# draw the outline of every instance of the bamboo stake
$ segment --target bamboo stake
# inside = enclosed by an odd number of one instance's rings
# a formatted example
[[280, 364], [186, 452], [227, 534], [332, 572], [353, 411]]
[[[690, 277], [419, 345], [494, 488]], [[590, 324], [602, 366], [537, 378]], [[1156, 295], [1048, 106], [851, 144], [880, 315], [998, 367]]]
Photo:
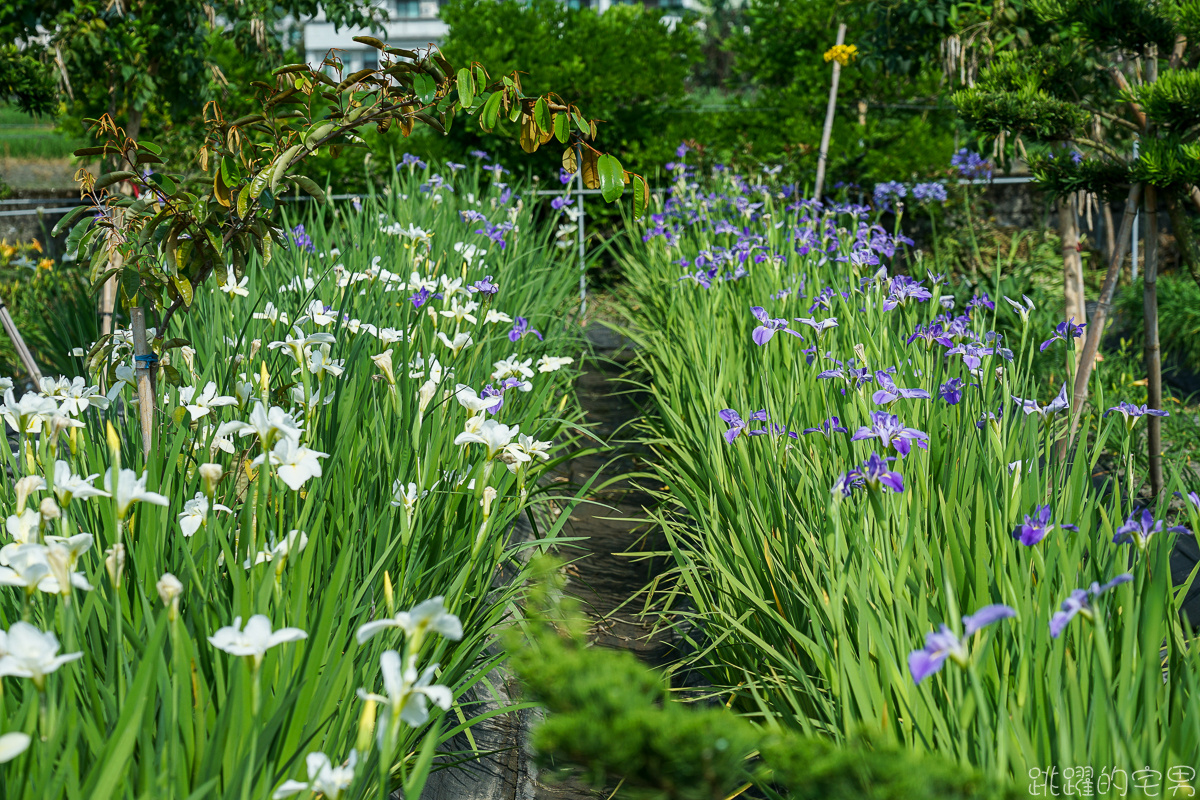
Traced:
[[[1129, 246], [1137, 207], [1141, 199], [1143, 187], [1139, 181], [1131, 185], [1125, 206], [1120, 230], [1117, 237], [1117, 249], [1109, 263], [1096, 310], [1087, 328], [1087, 334], [1074, 382], [1072, 402], [1072, 421], [1069, 439], [1073, 440], [1082, 416], [1083, 406], [1088, 396], [1088, 385], [1108, 315], [1111, 311], [1113, 298], [1123, 262]], [[1059, 457], [1064, 457], [1069, 446], [1068, 436], [1059, 442]]]
[[[1162, 379], [1156, 286], [1158, 266], [1158, 232], [1156, 192], [1154, 186], [1146, 186], [1145, 194], [1146, 231], [1144, 275], [1144, 304], [1145, 356], [1148, 392], [1148, 408], [1162, 410]], [[1149, 479], [1152, 496], [1157, 496], [1163, 489], [1161, 433], [1161, 418], [1148, 414], [1148, 451]]]
[[20, 360], [35, 384], [40, 384], [42, 375], [28, 347], [24, 341], [11, 316], [5, 303], [0, 298], [0, 322], [12, 342]]
[[143, 456], [148, 463], [153, 441], [154, 394], [152, 382], [153, 368], [157, 358], [149, 347], [143, 307], [135, 306], [129, 309], [134, 346], [137, 386], [139, 402], [139, 416], [142, 433]]
[[[817, 172], [814, 193], [814, 199], [820, 199], [822, 195], [825, 176], [827, 156], [836, 106], [836, 100], [840, 76], [841, 63], [835, 59], [833, 63], [833, 69], [831, 86], [825, 121], [818, 156]], [[843, 45], [847, 26], [843, 23], [839, 25], [836, 41], [836, 45]]]

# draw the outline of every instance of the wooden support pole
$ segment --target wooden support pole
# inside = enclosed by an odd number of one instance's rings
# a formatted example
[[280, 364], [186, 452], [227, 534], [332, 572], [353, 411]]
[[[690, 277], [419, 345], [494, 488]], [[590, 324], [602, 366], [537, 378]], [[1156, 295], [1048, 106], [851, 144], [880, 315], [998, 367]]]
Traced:
[[[1145, 357], [1148, 393], [1147, 404], [1150, 409], [1162, 410], [1162, 379], [1156, 286], [1158, 267], [1158, 231], [1156, 191], [1154, 187], [1146, 186], [1145, 194], [1146, 229], [1144, 279], [1144, 301]], [[1149, 479], [1152, 496], [1157, 496], [1163, 489], [1161, 430], [1161, 418], [1148, 414], [1148, 451]]]
[[[814, 199], [821, 199], [823, 191], [828, 150], [835, 112], [841, 65], [839, 61], [834, 60], [831, 86], [827, 110], [818, 157], [817, 172], [814, 193]], [[836, 44], [840, 46], [845, 42], [846, 24], [840, 24], [838, 30]]]
[[1081, 419], [1084, 404], [1088, 396], [1088, 386], [1107, 319], [1110, 312], [1121, 268], [1130, 243], [1134, 218], [1142, 196], [1143, 185], [1136, 181], [1130, 188], [1126, 201], [1120, 230], [1117, 237], [1117, 248], [1108, 266], [1096, 310], [1087, 326], [1087, 334], [1075, 378], [1071, 406], [1072, 420], [1069, 439], [1066, 435], [1059, 443], [1059, 457], [1064, 457]]
[[134, 354], [139, 404], [139, 416], [142, 435], [143, 456], [148, 463], [153, 441], [153, 431], [155, 400], [152, 380], [154, 367], [157, 359], [149, 345], [143, 308], [139, 306], [129, 308], [134, 346]]

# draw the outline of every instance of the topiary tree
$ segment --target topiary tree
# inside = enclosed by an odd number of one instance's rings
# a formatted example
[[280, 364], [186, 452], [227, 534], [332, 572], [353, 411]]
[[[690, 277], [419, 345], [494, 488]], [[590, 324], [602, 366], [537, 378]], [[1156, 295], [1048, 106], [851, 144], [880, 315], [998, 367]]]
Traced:
[[[190, 307], [194, 292], [208, 279], [239, 281], [255, 259], [268, 268], [275, 248], [288, 246], [287, 234], [272, 217], [281, 191], [293, 187], [324, 203], [322, 188], [303, 172], [304, 160], [325, 147], [333, 152], [362, 143], [356, 132], [371, 124], [382, 130], [395, 125], [406, 135], [421, 124], [444, 134], [458, 118], [473, 117], [486, 132], [507, 121], [519, 125], [522, 147], [530, 153], [554, 139], [563, 147], [562, 164], [570, 173], [581, 169], [586, 186], [600, 189], [606, 201], [615, 201], [632, 181], [635, 218], [644, 212], [650, 195], [643, 177], [626, 172], [617, 159], [593, 148], [597, 124], [556, 95], [526, 96], [517, 73], [493, 79], [479, 63], [456, 70], [435, 50], [421, 53], [390, 47], [370, 36], [355, 39], [380, 51], [380, 65], [343, 76], [343, 63], [331, 55], [318, 70], [298, 63], [275, 69], [272, 82], [254, 82], [259, 112], [229, 120], [215, 101], [205, 106], [205, 134], [192, 162], [169, 170], [160, 146], [131, 136], [106, 115], [93, 122], [101, 144], [76, 151], [76, 156], [101, 156], [116, 160], [118, 169], [95, 177], [83, 170], [79, 173], [83, 194], [94, 201], [61, 219], [54, 232], [71, 228], [67, 248], [87, 264], [95, 290], [114, 280], [129, 310], [134, 344], [144, 453], [150, 453], [153, 425], [153, 389], [159, 353], [188, 343], [168, 336], [173, 315]], [[101, 337], [88, 355], [93, 368], [104, 362], [115, 343], [111, 334]], [[146, 313], [157, 314], [154, 341], [148, 339]], [[136, 196], [115, 191], [121, 185], [132, 186]], [[177, 382], [179, 376], [167, 367], [166, 379]]]
[[[1014, 149], [1029, 158], [1036, 185], [1058, 199], [1062, 210], [1064, 199], [1081, 190], [1109, 197], [1128, 187], [1124, 218], [1076, 370], [1073, 401], [1076, 425], [1087, 397], [1088, 383], [1133, 228], [1134, 213], [1144, 199], [1147, 216], [1147, 247], [1144, 277], [1148, 405], [1155, 410], [1162, 406], [1161, 369], [1157, 324], [1157, 215], [1159, 198], [1165, 200], [1194, 278], [1200, 283], [1200, 265], [1189, 242], [1189, 227], [1180, 202], [1200, 176], [1200, 151], [1195, 141], [1200, 132], [1200, 82], [1186, 65], [1187, 31], [1196, 30], [1200, 3], [1161, 4], [1144, 0], [1107, 0], [1098, 4], [1074, 0], [1039, 0], [1030, 6], [1045, 33], [1044, 40], [1000, 55], [981, 71], [977, 84], [954, 95], [954, 102], [965, 119], [984, 135], [1012, 138]], [[1082, 320], [1082, 277], [1073, 253], [1064, 252], [1065, 316]], [[1162, 489], [1161, 421], [1153, 416], [1149, 425], [1150, 485], [1155, 494]], [[1131, 157], [1133, 137], [1140, 138], [1140, 157]]]

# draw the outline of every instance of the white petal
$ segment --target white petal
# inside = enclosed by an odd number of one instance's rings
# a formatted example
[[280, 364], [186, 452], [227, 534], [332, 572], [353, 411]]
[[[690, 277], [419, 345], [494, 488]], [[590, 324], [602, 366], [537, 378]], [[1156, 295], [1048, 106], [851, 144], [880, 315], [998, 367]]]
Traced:
[[0, 763], [4, 763], [12, 760], [20, 755], [29, 747], [31, 740], [30, 736], [22, 732], [11, 732], [0, 736]]
[[386, 618], [379, 620], [373, 621], [366, 623], [359, 628], [356, 634], [356, 638], [359, 644], [363, 644], [379, 632], [391, 628], [400, 627], [394, 618]]

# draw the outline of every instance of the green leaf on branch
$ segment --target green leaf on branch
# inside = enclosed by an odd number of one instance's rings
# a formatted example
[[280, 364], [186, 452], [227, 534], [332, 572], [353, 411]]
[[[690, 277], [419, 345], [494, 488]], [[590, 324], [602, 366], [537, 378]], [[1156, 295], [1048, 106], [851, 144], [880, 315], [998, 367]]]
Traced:
[[135, 172], [127, 170], [122, 170], [104, 174], [99, 177], [93, 187], [93, 191], [99, 191], [122, 181], [128, 180], [136, 176]]
[[326, 196], [317, 183], [307, 176], [299, 175], [289, 177], [302, 190], [315, 199], [318, 203], [322, 205], [326, 203]]
[[548, 103], [544, 97], [540, 97], [535, 104], [533, 117], [539, 131], [546, 132], [550, 132], [553, 126]]
[[92, 206], [88, 205], [81, 205], [71, 211], [57, 222], [51, 231], [51, 235], [55, 237], [79, 220], [82, 216], [92, 210]]
[[616, 200], [622, 195], [624, 188], [624, 171], [619, 161], [613, 156], [608, 153], [599, 157], [597, 164], [597, 169], [599, 180], [599, 186], [603, 199], [607, 202], [612, 202]]
[[639, 175], [634, 175], [632, 180], [633, 200], [633, 215], [635, 220], [639, 219], [643, 217], [647, 208], [649, 200], [649, 192], [648, 187], [643, 177]]
[[430, 103], [435, 97], [437, 89], [437, 85], [432, 77], [423, 73], [414, 74], [413, 85], [414, 91], [421, 103], [426, 104]]
[[483, 130], [490, 131], [494, 128], [498, 121], [500, 108], [503, 97], [503, 91], [498, 91], [491, 94], [487, 99], [480, 112], [480, 125]]
[[553, 116], [553, 126], [554, 134], [562, 144], [566, 144], [569, 139], [570, 133], [570, 120], [568, 115], [564, 113], [560, 113]]
[[457, 86], [461, 103], [464, 108], [469, 108], [473, 103], [475, 95], [475, 88], [473, 79], [469, 70], [464, 67], [457, 72]]

